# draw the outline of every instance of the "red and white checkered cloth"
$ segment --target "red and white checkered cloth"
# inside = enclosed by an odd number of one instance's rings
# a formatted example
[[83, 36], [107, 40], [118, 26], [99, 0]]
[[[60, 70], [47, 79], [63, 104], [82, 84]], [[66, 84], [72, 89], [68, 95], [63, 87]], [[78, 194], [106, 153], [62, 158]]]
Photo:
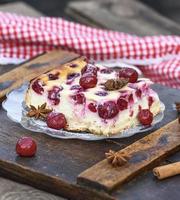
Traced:
[[45, 17], [36, 18], [20, 16], [15, 14], [5, 13], [0, 13], [0, 57], [11, 58], [16, 58], [27, 59], [43, 52], [51, 50], [56, 47], [58, 47], [79, 53], [95, 60], [107, 60], [118, 59], [133, 64], [138, 65], [145, 75], [155, 82], [175, 88], [180, 88], [180, 36], [154, 36], [140, 37], [123, 33], [93, 28], [76, 23], [67, 21], [61, 18]]

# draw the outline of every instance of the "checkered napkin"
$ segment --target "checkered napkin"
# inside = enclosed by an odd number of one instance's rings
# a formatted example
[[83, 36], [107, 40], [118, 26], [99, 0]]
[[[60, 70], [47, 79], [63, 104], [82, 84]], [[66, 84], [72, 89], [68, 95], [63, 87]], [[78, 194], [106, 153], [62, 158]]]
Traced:
[[21, 60], [30, 58], [45, 51], [48, 51], [58, 47], [64, 49], [72, 51], [86, 56], [93, 59], [102, 61], [107, 60], [117, 60], [133, 64], [139, 67], [147, 77], [149, 77], [152, 81], [175, 88], [180, 88], [180, 36], [152, 36], [140, 37], [123, 33], [93, 28], [76, 23], [67, 21], [61, 18], [45, 17], [36, 18], [20, 16], [15, 14], [5, 13], [0, 13], [0, 54], [1, 60], [8, 58], [21, 59]]

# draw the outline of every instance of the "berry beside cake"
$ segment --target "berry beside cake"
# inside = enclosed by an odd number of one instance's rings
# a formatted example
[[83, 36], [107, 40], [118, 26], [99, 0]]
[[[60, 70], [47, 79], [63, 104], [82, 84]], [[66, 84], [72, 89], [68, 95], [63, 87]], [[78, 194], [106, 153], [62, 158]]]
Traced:
[[146, 125], [151, 125], [154, 116], [160, 112], [160, 101], [157, 93], [149, 87], [152, 83], [149, 79], [139, 78], [136, 71], [130, 68], [122, 68], [118, 70], [114, 70], [97, 64], [88, 63], [84, 57], [81, 57], [70, 62], [60, 66], [49, 72], [45, 73], [33, 80], [31, 82], [27, 91], [25, 101], [26, 105], [30, 108], [37, 108], [45, 103], [47, 107], [47, 110], [51, 110], [46, 118], [47, 126], [56, 129], [63, 129], [71, 131], [85, 131], [93, 134], [106, 135], [118, 134], [124, 130], [139, 124]]

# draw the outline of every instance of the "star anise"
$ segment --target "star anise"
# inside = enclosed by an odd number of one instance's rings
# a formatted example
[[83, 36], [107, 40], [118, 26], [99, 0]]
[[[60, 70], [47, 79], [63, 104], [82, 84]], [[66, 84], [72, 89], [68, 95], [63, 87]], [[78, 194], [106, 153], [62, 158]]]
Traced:
[[179, 124], [180, 124], [180, 102], [175, 102], [176, 108], [177, 111]]
[[28, 117], [35, 117], [35, 119], [40, 119], [38, 118], [45, 119], [47, 117], [48, 113], [52, 112], [52, 109], [50, 109], [46, 108], [47, 104], [45, 103], [43, 104], [42, 105], [37, 107], [38, 108], [34, 107], [36, 106], [30, 105], [30, 109], [28, 113], [27, 114]]
[[105, 153], [105, 154], [107, 161], [115, 167], [121, 166], [127, 163], [127, 162], [129, 158], [129, 157], [126, 153], [122, 152], [116, 152], [112, 150], [108, 150], [110, 151], [107, 153]]
[[128, 84], [128, 79], [124, 78], [120, 78], [116, 79], [110, 79], [108, 80], [104, 83], [105, 89], [111, 91], [112, 90], [116, 90], [120, 89]]

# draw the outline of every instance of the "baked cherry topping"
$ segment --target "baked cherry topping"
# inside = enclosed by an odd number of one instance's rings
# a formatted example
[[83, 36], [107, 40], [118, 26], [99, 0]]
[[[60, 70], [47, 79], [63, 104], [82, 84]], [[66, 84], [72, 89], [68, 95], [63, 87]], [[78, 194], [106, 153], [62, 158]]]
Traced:
[[48, 74], [49, 80], [57, 80], [59, 77], [59, 72], [55, 73], [57, 74], [50, 74], [52, 73]]
[[107, 96], [109, 94], [105, 91], [99, 91], [95, 93], [96, 95], [101, 96]]
[[24, 137], [20, 138], [17, 142], [16, 147], [16, 153], [21, 156], [24, 157], [31, 157], [35, 155], [37, 148], [36, 142], [30, 137]]
[[46, 119], [47, 126], [51, 128], [56, 129], [58, 130], [66, 127], [67, 123], [66, 119], [64, 115], [65, 114], [52, 112], [50, 113], [49, 113]]
[[148, 99], [148, 104], [149, 108], [150, 108], [154, 101], [152, 96], [149, 96]]
[[79, 84], [85, 89], [92, 88], [96, 86], [97, 82], [97, 77], [94, 75], [88, 74], [86, 75], [81, 77], [79, 81]]
[[90, 111], [95, 112], [97, 112], [97, 105], [94, 103], [89, 103], [88, 107]]
[[128, 98], [128, 100], [130, 104], [134, 103], [133, 94], [130, 94]]
[[119, 110], [122, 110], [120, 111], [127, 109], [128, 105], [128, 103], [125, 99], [120, 97], [117, 101], [117, 103]]
[[74, 95], [73, 94], [72, 98], [77, 104], [81, 104], [85, 103], [86, 99], [83, 93], [78, 93]]
[[44, 91], [43, 87], [41, 86], [39, 80], [35, 80], [37, 81], [34, 81], [32, 85], [32, 89], [38, 94], [42, 94]]
[[71, 63], [69, 66], [69, 67], [74, 68], [78, 66], [76, 63]]
[[138, 119], [142, 125], [151, 125], [151, 124], [153, 120], [153, 116], [152, 112], [148, 109], [141, 109], [138, 114]]
[[118, 107], [114, 101], [107, 101], [109, 102], [105, 102], [105, 103], [98, 106], [98, 113], [101, 118], [106, 119], [111, 119], [115, 117], [118, 113], [119, 112]]
[[64, 88], [60, 87], [54, 86], [52, 90], [48, 91], [48, 100], [49, 98], [54, 105], [58, 105], [60, 102], [60, 96], [59, 92]]
[[82, 75], [87, 74], [89, 74], [97, 76], [97, 71], [98, 71], [97, 67], [89, 65], [86, 65], [81, 71], [81, 73]]
[[106, 74], [109, 74], [113, 72], [113, 70], [112, 69], [104, 68], [106, 69], [102, 69], [101, 68], [100, 73]]
[[74, 79], [79, 76], [81, 75], [78, 73], [70, 73], [72, 74], [68, 74], [67, 77], [68, 80], [73, 79]]
[[142, 94], [141, 90], [139, 89], [137, 89], [135, 93], [138, 98], [141, 98]]
[[137, 71], [131, 68], [122, 68], [119, 72], [119, 78], [128, 78], [130, 83], [135, 83], [137, 81], [138, 77], [138, 73], [136, 72]]

